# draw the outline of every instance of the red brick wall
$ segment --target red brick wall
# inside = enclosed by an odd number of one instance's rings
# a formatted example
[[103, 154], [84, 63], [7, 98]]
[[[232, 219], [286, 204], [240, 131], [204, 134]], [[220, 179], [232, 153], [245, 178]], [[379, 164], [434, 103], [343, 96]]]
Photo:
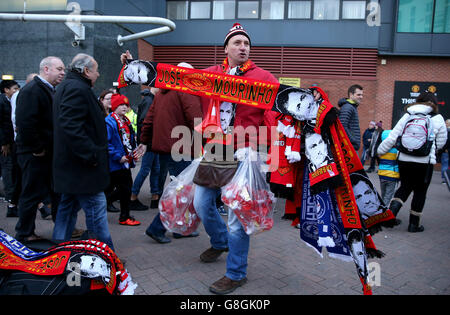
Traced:
[[153, 46], [147, 42], [143, 40], [139, 39], [138, 42], [138, 55], [139, 59], [144, 60], [153, 60]]

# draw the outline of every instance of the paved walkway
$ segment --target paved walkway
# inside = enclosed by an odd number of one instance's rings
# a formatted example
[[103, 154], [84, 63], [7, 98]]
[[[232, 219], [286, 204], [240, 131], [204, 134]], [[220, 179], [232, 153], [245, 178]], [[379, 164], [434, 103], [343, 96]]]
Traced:
[[[379, 286], [373, 287], [373, 295], [419, 294], [443, 295], [450, 294], [450, 193], [445, 185], [441, 184], [440, 173], [435, 172], [429, 191], [422, 222], [426, 230], [422, 233], [410, 233], [406, 231], [409, 213], [409, 200], [402, 209], [398, 217], [404, 222], [394, 229], [386, 229], [373, 236], [376, 246], [386, 254], [385, 258], [369, 261], [379, 263], [380, 271]], [[232, 293], [239, 295], [328, 295], [342, 294], [357, 295], [362, 294], [361, 285], [357, 276], [354, 264], [329, 258], [326, 254], [321, 258], [300, 240], [299, 230], [291, 226], [291, 221], [282, 220], [284, 205], [283, 200], [278, 200], [274, 226], [272, 230], [251, 237], [248, 273], [248, 283]], [[126, 261], [127, 268], [138, 285], [135, 293], [141, 295], [209, 295], [208, 286], [224, 275], [226, 266], [226, 255], [221, 256], [217, 262], [208, 264], [202, 263], [199, 258], [200, 253], [209, 247], [209, 239], [202, 225], [199, 227], [200, 236], [196, 238], [174, 239], [169, 244], [159, 245], [143, 233], [158, 211], [154, 209], [145, 211], [131, 213], [144, 224], [137, 227], [126, 227], [118, 225], [118, 214], [108, 213], [111, 232], [118, 256]], [[0, 227], [13, 236], [17, 218], [6, 218], [6, 203], [0, 203]], [[38, 235], [50, 238], [53, 228], [52, 220], [42, 220], [38, 214], [36, 222]], [[146, 204], [150, 203], [149, 187], [147, 178], [140, 196], [141, 200]], [[80, 212], [78, 227], [84, 228], [84, 215]], [[373, 183], [378, 185], [379, 181], [375, 174], [370, 174]]]

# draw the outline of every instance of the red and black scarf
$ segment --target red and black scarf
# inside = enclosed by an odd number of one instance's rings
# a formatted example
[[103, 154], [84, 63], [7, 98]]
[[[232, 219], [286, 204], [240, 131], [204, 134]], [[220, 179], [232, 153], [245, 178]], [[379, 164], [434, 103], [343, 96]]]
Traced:
[[47, 277], [63, 275], [69, 275], [72, 271], [70, 267], [70, 263], [76, 261], [80, 255], [101, 258], [106, 264], [110, 274], [87, 277], [91, 279], [90, 290], [106, 289], [109, 294], [123, 294], [127, 289], [128, 285], [134, 286], [128, 273], [125, 269], [123, 264], [113, 250], [104, 243], [96, 240], [85, 240], [64, 242], [54, 246], [47, 250], [40, 252], [36, 252], [26, 247], [4, 232], [0, 231], [0, 269], [20, 271], [39, 276]]

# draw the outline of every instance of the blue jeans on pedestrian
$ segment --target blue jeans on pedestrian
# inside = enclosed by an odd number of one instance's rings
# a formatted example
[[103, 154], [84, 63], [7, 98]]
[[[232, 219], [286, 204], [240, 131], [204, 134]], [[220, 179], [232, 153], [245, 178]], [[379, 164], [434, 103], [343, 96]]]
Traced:
[[[183, 160], [179, 161], [174, 161], [171, 154], [159, 154], [160, 168], [159, 186], [162, 193], [168, 172], [172, 176], [178, 176], [186, 167], [190, 165], [191, 161], [187, 161]], [[147, 229], [147, 233], [151, 234], [158, 237], [163, 237], [166, 231], [166, 230], [161, 221], [159, 211], [150, 225]]]
[[77, 219], [78, 212], [81, 208], [85, 211], [87, 231], [98, 240], [108, 245], [114, 251], [114, 247], [109, 230], [107, 216], [107, 204], [105, 194], [102, 192], [95, 194], [62, 194], [58, 209], [52, 238], [57, 241], [70, 241]]
[[[360, 160], [363, 166], [364, 166], [366, 160], [367, 160], [369, 154], [368, 150], [369, 152], [369, 147], [363, 147], [362, 155], [361, 156]], [[370, 159], [370, 156], [369, 157]]]
[[247, 262], [250, 238], [245, 232], [240, 222], [234, 212], [230, 210], [228, 216], [228, 229], [222, 217], [217, 210], [216, 203], [216, 199], [221, 193], [221, 189], [215, 189], [197, 185], [195, 190], [194, 203], [194, 207], [202, 221], [206, 232], [210, 237], [211, 246], [216, 249], [229, 249], [227, 260], [227, 270], [225, 275], [229, 278], [236, 281], [240, 280], [246, 277], [247, 271]]
[[159, 155], [156, 153], [149, 151], [144, 154], [142, 158], [141, 165], [140, 169], [134, 180], [132, 188], [132, 194], [138, 195], [143, 184], [147, 176], [150, 174], [149, 180], [151, 193], [155, 195], [161, 195], [162, 191], [160, 190], [159, 181], [160, 172]]
[[442, 180], [445, 181], [445, 173], [449, 167], [449, 153], [447, 152], [443, 152], [441, 156], [441, 172]]

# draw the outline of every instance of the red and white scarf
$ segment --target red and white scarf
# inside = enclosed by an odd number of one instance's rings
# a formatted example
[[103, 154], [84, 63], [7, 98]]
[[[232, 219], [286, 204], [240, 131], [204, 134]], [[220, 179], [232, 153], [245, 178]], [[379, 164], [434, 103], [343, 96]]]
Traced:
[[127, 157], [129, 161], [129, 163], [131, 163], [133, 159], [133, 152], [131, 134], [131, 123], [129, 119], [125, 116], [119, 117], [114, 111], [112, 114], [111, 112], [111, 116], [116, 122], [118, 127], [119, 133], [120, 138], [125, 151]]

